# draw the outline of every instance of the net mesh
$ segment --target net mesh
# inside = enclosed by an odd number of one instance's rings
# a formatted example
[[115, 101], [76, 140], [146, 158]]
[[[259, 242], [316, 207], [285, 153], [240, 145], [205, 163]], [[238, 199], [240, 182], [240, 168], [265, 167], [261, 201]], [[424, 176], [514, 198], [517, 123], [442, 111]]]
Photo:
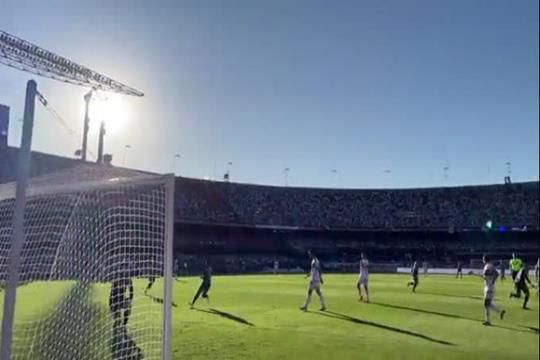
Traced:
[[[119, 170], [98, 167], [78, 169], [36, 179], [29, 186], [25, 211], [23, 248], [20, 257], [19, 278], [12, 345], [12, 359], [161, 359], [163, 344], [163, 322], [165, 314], [163, 307], [164, 271], [166, 263], [167, 205], [172, 199], [167, 190], [167, 178], [131, 173], [123, 173]], [[0, 186], [0, 281], [5, 284], [8, 272], [13, 215], [15, 204], [13, 185]]]

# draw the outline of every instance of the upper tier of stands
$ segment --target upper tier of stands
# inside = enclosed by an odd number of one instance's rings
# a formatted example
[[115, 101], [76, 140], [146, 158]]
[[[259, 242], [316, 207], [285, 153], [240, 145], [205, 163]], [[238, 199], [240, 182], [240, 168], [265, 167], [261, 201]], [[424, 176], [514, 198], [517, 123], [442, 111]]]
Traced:
[[[413, 189], [349, 190], [280, 187], [240, 184], [183, 178], [177, 178], [175, 196], [175, 218], [177, 222], [206, 224], [325, 230], [423, 230], [450, 231], [479, 230], [490, 220], [497, 227], [538, 230], [540, 189], [539, 182], [476, 186]], [[72, 167], [81, 163], [77, 160], [33, 152], [32, 157], [32, 177]], [[15, 181], [17, 148], [8, 148], [0, 151], [0, 183]]]
[[175, 208], [177, 221], [199, 223], [228, 224], [326, 230], [418, 230], [480, 230], [490, 219], [496, 227], [538, 229], [539, 209], [539, 182], [533, 182], [499, 185], [392, 190], [348, 190], [274, 187], [178, 178], [176, 182]]

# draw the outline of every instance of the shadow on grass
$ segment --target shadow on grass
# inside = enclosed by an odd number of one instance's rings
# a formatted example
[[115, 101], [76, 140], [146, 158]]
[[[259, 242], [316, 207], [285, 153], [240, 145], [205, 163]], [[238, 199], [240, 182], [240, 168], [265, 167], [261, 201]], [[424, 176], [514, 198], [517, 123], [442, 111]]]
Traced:
[[13, 358], [18, 358], [42, 360], [67, 360], [78, 359], [85, 360], [112, 359], [124, 359], [137, 360], [143, 358], [142, 352], [128, 334], [124, 327], [115, 335], [113, 334], [111, 317], [106, 307], [92, 302], [92, 286], [87, 283], [78, 282], [68, 290], [50, 312], [38, 319], [14, 328]]
[[527, 326], [525, 326], [521, 325], [521, 327], [528, 329], [533, 332], [537, 334], [540, 334], [540, 329], [535, 327]]
[[208, 310], [197, 308], [193, 308], [193, 310], [206, 313], [220, 316], [220, 317], [228, 319], [242, 324], [254, 327], [256, 325], [239, 316], [212, 308]]
[[351, 316], [330, 311], [324, 312], [309, 312], [311, 313], [335, 319], [347, 321], [357, 324], [370, 326], [385, 330], [391, 331], [405, 335], [416, 337], [424, 340], [443, 345], [448, 346], [455, 346], [456, 344], [443, 340], [436, 339], [426, 335], [403, 329], [398, 328], [391, 326], [378, 323], [357, 318]]
[[481, 320], [472, 318], [465, 317], [458, 315], [428, 310], [420, 309], [416, 308], [389, 304], [376, 302], [372, 302], [369, 304], [373, 305], [389, 308], [409, 311], [428, 314], [440, 316], [457, 319], [461, 319], [465, 320], [481, 322]]
[[[153, 301], [157, 303], [162, 304], [164, 303], [164, 300], [161, 298], [153, 296], [154, 295], [144, 294]], [[176, 303], [172, 302], [171, 303], [172, 307], [178, 307], [178, 305]]]
[[[477, 322], [482, 324], [483, 320], [479, 319], [470, 318], [458, 315], [434, 311], [415, 308], [403, 306], [381, 303], [373, 302], [371, 304], [373, 305], [396, 309], [428, 314], [457, 319], [472, 321]], [[499, 328], [507, 330], [525, 333], [529, 333], [534, 332], [538, 333], [537, 329], [531, 327], [521, 326], [528, 329], [532, 331], [519, 330], [521, 329], [508, 327], [500, 325], [491, 325], [492, 327]]]
[[483, 297], [481, 296], [460, 295], [453, 294], [437, 293], [433, 293], [421, 292], [422, 294], [436, 296], [440, 296], [458, 298], [463, 298], [477, 300], [483, 300]]

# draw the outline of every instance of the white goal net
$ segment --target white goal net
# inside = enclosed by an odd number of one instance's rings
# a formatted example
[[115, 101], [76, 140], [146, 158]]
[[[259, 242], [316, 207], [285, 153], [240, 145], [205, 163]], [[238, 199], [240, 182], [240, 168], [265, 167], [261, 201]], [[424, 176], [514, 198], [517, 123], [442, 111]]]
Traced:
[[[171, 294], [173, 201], [174, 177], [158, 176], [94, 165], [80, 167], [32, 179], [28, 187], [24, 223], [24, 240], [20, 260], [11, 351], [12, 359], [167, 359], [170, 335], [170, 314]], [[15, 184], [0, 185], [0, 282], [4, 290], [11, 262], [12, 223], [15, 204]], [[0, 299], [3, 306], [3, 290]]]

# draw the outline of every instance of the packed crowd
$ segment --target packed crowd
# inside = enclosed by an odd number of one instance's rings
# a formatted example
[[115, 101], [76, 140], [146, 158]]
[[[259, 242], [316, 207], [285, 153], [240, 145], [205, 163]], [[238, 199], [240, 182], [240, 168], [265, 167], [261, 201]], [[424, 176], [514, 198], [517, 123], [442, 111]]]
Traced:
[[455, 187], [397, 190], [344, 190], [301, 188], [288, 188], [216, 182], [181, 178], [176, 181], [175, 218], [184, 222], [274, 226], [280, 226], [313, 229], [453, 229], [480, 229], [490, 220], [507, 228], [514, 227], [538, 229], [539, 205], [539, 182], [533, 182], [502, 185]]

